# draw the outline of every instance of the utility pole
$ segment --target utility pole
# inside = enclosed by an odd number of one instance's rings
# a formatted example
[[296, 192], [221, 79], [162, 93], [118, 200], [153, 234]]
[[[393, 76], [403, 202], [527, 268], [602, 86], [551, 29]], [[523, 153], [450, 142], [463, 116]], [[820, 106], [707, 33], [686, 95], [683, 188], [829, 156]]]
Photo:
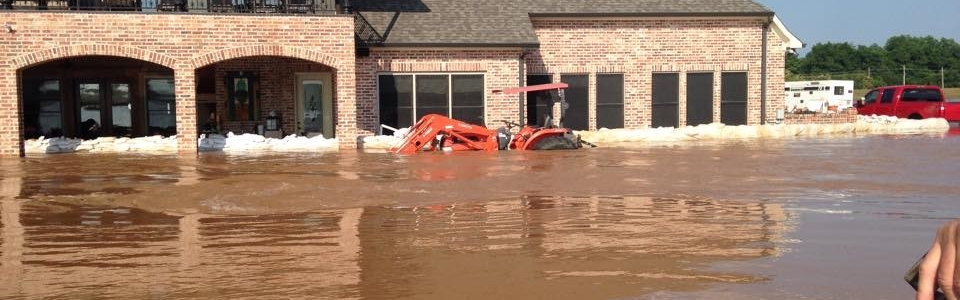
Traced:
[[902, 65], [902, 85], [906, 85], [906, 70], [905, 65]]
[[944, 86], [944, 68], [942, 65], [941, 68], [940, 73], [941, 77], [941, 82], [940, 87], [943, 88]]

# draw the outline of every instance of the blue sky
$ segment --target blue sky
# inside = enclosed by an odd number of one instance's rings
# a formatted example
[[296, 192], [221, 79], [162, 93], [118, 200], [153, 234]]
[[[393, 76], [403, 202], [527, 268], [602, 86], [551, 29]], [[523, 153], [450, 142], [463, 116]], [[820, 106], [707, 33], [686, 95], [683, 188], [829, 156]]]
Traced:
[[832, 42], [849, 42], [855, 45], [885, 44], [888, 37], [904, 34], [918, 36], [932, 36], [938, 38], [952, 38], [960, 43], [960, 0], [828, 0], [754, 0], [774, 11], [792, 33], [802, 40], [807, 46], [800, 52], [806, 54], [815, 43]]

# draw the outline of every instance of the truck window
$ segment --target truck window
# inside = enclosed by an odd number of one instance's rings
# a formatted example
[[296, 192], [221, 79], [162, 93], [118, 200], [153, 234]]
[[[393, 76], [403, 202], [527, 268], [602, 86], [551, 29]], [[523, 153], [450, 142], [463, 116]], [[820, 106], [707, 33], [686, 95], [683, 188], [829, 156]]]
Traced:
[[905, 89], [901, 97], [901, 101], [923, 101], [938, 102], [942, 100], [939, 92], [935, 89], [926, 89], [915, 88], [911, 89]]
[[883, 89], [883, 93], [880, 104], [881, 103], [892, 103], [895, 92], [895, 89], [885, 89], [884, 91]]
[[873, 90], [864, 96], [864, 104], [871, 104], [876, 102], [877, 101], [877, 97], [879, 93], [879, 90]]

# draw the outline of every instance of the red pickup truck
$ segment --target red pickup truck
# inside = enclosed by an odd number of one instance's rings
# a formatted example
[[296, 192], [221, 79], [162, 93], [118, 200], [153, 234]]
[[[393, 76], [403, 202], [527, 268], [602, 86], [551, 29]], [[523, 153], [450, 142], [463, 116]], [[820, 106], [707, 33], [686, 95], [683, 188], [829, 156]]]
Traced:
[[930, 118], [943, 118], [950, 122], [960, 122], [960, 102], [947, 102], [941, 89], [935, 86], [900, 85], [874, 88], [858, 101], [855, 105], [860, 115], [880, 115], [895, 116], [899, 118], [919, 119]]

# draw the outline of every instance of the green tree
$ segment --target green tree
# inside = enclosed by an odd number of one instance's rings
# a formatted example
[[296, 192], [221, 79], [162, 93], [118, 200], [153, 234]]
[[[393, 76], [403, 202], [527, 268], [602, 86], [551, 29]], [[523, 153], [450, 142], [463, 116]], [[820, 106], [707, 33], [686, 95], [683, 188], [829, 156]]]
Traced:
[[960, 87], [960, 45], [953, 39], [902, 35], [889, 38], [885, 45], [854, 46], [849, 43], [822, 43], [813, 46], [808, 54], [803, 57], [788, 54], [786, 58], [787, 80], [850, 79], [855, 80], [857, 88], [863, 88], [901, 83], [905, 72], [907, 82], [917, 84], [940, 84], [941, 68], [945, 87]]

